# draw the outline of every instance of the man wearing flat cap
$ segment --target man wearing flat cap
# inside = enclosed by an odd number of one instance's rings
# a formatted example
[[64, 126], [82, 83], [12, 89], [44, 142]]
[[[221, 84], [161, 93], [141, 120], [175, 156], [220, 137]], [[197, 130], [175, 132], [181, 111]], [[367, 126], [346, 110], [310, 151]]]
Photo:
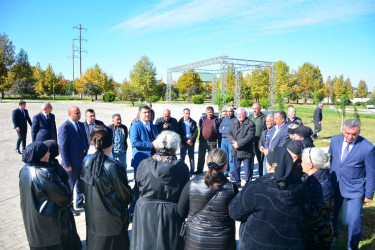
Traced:
[[27, 124], [28, 122], [31, 128], [32, 124], [27, 108], [26, 110], [26, 102], [22, 100], [19, 102], [19, 106], [17, 109], [13, 110], [12, 118], [13, 124], [18, 136], [16, 147], [15, 151], [19, 154], [21, 154], [21, 152], [19, 148], [22, 141], [22, 151], [24, 151], [26, 147], [27, 129]]

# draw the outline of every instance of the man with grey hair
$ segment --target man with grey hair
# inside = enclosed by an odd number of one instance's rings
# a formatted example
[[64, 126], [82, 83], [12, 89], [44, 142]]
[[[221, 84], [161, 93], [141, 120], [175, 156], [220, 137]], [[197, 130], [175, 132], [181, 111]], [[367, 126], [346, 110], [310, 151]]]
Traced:
[[222, 120], [219, 128], [219, 132], [222, 136], [221, 149], [223, 149], [227, 154], [229, 158], [229, 161], [227, 166], [225, 175], [228, 176], [230, 175], [232, 180], [233, 170], [233, 166], [232, 147], [231, 142], [228, 140], [227, 135], [230, 126], [236, 119], [234, 115], [234, 109], [232, 106], [228, 106], [226, 110], [227, 114], [227, 116]]
[[296, 116], [296, 108], [294, 106], [290, 106], [289, 108], [288, 106], [288, 112], [287, 123], [289, 124], [296, 123], [296, 121], [299, 125], [303, 125], [302, 120], [301, 118], [297, 117]]
[[246, 115], [246, 110], [243, 108], [237, 108], [237, 119], [231, 124], [227, 134], [227, 139], [231, 142], [232, 146], [233, 166], [233, 171], [234, 181], [237, 186], [241, 188], [241, 184], [240, 171], [242, 162], [244, 163], [245, 175], [246, 184], [252, 180], [253, 168], [253, 164], [252, 160], [253, 154], [253, 142], [255, 135], [255, 125]]
[[323, 105], [324, 104], [320, 103], [315, 110], [313, 115], [314, 127], [314, 132], [312, 136], [313, 139], [316, 139], [318, 135], [318, 134], [322, 129], [321, 123], [322, 121], [322, 113]]
[[[266, 160], [264, 153], [265, 145], [270, 139], [270, 137], [271, 131], [274, 125], [274, 116], [271, 114], [266, 116], [266, 130], [263, 130], [258, 145], [260, 152], [262, 153], [263, 165], [264, 167], [266, 164], [265, 162]], [[267, 171], [265, 166], [263, 169], [263, 175], [267, 174]]]
[[57, 143], [57, 131], [55, 119], [55, 115], [51, 113], [52, 109], [53, 109], [51, 104], [48, 102], [46, 102], [41, 105], [41, 112], [35, 115], [34, 115], [32, 124], [33, 124], [31, 131], [32, 138], [32, 142], [43, 142], [51, 139], [56, 141]]
[[333, 136], [330, 143], [329, 152], [331, 155], [331, 180], [335, 192], [334, 205], [334, 214], [333, 221], [334, 235], [338, 236], [339, 215], [344, 198], [347, 202], [347, 211], [348, 229], [348, 249], [357, 249], [361, 238], [362, 228], [362, 221], [363, 213], [362, 209], [363, 203], [369, 203], [373, 201], [375, 186], [375, 148], [373, 144], [360, 135], [360, 123], [355, 119], [349, 119], [344, 122], [343, 134]]

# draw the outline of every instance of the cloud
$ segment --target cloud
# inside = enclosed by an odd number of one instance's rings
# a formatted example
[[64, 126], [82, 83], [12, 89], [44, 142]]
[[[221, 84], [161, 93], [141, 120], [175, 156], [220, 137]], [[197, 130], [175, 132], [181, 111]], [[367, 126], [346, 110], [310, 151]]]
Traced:
[[113, 27], [113, 29], [134, 32], [139, 32], [144, 33], [191, 27], [198, 25], [207, 25], [214, 28], [213, 33], [224, 27], [229, 31], [234, 30], [252, 31], [259, 34], [272, 33], [294, 32], [306, 27], [317, 25], [332, 25], [345, 22], [354, 18], [375, 13], [375, 1], [303, 1], [299, 0], [271, 1], [246, 0], [242, 1], [214, 0], [194, 0], [190, 1], [164, 0], [155, 5], [151, 5], [149, 10], [133, 17]]

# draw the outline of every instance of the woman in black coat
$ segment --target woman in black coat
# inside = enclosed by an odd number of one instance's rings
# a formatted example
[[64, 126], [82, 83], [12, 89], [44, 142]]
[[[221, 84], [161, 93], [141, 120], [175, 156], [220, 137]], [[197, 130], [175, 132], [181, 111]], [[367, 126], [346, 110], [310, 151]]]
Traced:
[[303, 150], [302, 157], [302, 165], [303, 171], [308, 175], [304, 185], [308, 188], [311, 206], [309, 217], [309, 222], [308, 226], [309, 232], [309, 238], [308, 249], [330, 250], [333, 237], [333, 228], [332, 223], [333, 215], [334, 193], [331, 182], [329, 170], [330, 164], [330, 160], [328, 155], [318, 148], [307, 148]]
[[267, 158], [266, 164], [268, 174], [259, 178], [256, 180], [247, 184], [235, 198], [229, 203], [229, 215], [235, 220], [241, 221], [239, 243], [239, 249], [305, 249], [307, 245], [307, 231], [308, 207], [307, 193], [302, 182], [297, 178], [291, 174], [293, 161], [286, 149], [278, 146], [271, 150]]
[[129, 221], [128, 204], [133, 201], [133, 194], [127, 180], [127, 176], [124, 168], [121, 163], [108, 157], [112, 150], [112, 139], [113, 133], [109, 128], [99, 125], [95, 125], [90, 135], [91, 143], [96, 149], [95, 154], [84, 157], [82, 172], [80, 177], [85, 182], [85, 210], [87, 235], [86, 240], [87, 249], [129, 249], [129, 244], [128, 229]]
[[145, 159], [138, 166], [135, 183], [139, 193], [139, 199], [137, 202], [133, 219], [133, 226], [131, 242], [131, 249], [135, 250], [138, 249], [182, 249], [182, 239], [178, 236], [182, 221], [181, 217], [177, 214], [177, 204], [183, 188], [190, 178], [188, 167], [185, 163], [177, 159], [175, 151], [179, 148], [180, 138], [177, 133], [170, 131], [164, 131], [156, 137], [153, 143], [156, 149], [156, 154]]
[[71, 229], [69, 225], [65, 223], [67, 213], [63, 213], [70, 207], [72, 200], [72, 194], [67, 186], [61, 179], [52, 165], [48, 162], [49, 158], [48, 146], [40, 142], [36, 142], [28, 145], [22, 155], [22, 159], [26, 164], [20, 172], [19, 178], [20, 197], [22, 214], [27, 237], [31, 249], [73, 249], [64, 244], [67, 238], [71, 233]]
[[188, 217], [186, 224], [185, 249], [221, 249], [225, 250], [236, 249], [235, 232], [235, 221], [229, 217], [228, 204], [238, 192], [237, 185], [235, 185], [224, 176], [224, 172], [228, 163], [228, 155], [221, 149], [217, 148], [211, 150], [208, 154], [206, 159], [208, 170], [205, 175], [198, 175], [189, 182], [184, 188], [178, 204], [178, 212], [182, 218]]

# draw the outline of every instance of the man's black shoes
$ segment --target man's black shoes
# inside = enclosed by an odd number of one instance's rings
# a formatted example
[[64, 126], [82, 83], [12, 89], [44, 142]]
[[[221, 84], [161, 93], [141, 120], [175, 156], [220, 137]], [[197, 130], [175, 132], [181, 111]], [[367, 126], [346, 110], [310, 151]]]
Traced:
[[80, 212], [79, 212], [72, 207], [71, 209], [73, 216], [79, 216], [80, 214]]
[[15, 149], [15, 150], [18, 154], [22, 154], [20, 150], [19, 149]]

